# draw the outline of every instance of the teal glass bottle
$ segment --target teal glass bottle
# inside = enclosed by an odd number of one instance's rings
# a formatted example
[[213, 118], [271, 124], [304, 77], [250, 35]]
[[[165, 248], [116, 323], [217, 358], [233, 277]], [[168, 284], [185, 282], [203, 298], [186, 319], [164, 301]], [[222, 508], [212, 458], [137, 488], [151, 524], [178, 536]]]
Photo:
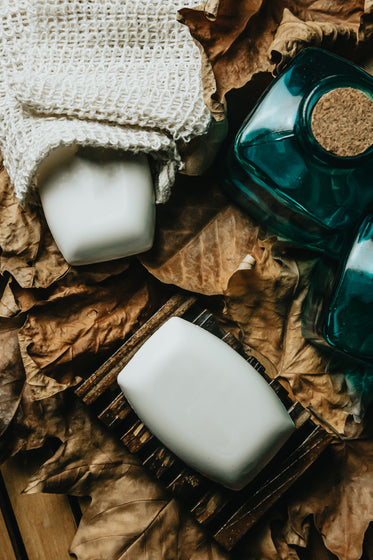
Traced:
[[305, 338], [318, 345], [327, 346], [355, 359], [373, 363], [373, 214], [369, 214], [364, 218], [350, 247], [346, 252], [346, 257], [339, 262], [327, 261], [326, 257], [322, 258], [316, 266], [311, 282], [310, 289], [306, 298], [302, 314], [302, 332]]
[[373, 78], [358, 67], [321, 49], [310, 48], [303, 51], [271, 85], [242, 126], [225, 161], [222, 184], [224, 190], [244, 209], [279, 235], [303, 246], [337, 255], [373, 200], [373, 145], [354, 156], [343, 157], [325, 149], [316, 139], [311, 127], [312, 114], [317, 103], [326, 93], [342, 88], [352, 88], [364, 94], [370, 103], [373, 99]]

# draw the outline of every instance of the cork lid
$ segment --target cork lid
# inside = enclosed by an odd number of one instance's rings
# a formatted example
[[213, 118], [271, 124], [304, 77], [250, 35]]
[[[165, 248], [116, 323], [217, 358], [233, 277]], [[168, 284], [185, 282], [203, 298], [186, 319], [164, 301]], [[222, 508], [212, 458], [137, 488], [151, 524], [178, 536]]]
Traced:
[[316, 141], [327, 151], [341, 157], [352, 157], [364, 153], [373, 143], [373, 101], [367, 94], [360, 90], [352, 87], [340, 87], [332, 90], [324, 94], [318, 101], [313, 110], [311, 118], [311, 130]]

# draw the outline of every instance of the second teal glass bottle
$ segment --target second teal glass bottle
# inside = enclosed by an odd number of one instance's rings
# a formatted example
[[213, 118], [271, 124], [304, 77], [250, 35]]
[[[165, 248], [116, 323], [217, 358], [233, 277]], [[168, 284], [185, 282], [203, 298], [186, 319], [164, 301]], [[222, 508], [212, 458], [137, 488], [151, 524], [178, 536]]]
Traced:
[[331, 261], [324, 258], [317, 264], [312, 278], [309, 292], [306, 299], [302, 315], [302, 331], [305, 337], [312, 342], [338, 351], [346, 356], [373, 364], [373, 214], [365, 217], [358, 228], [355, 236], [344, 258], [339, 261]]

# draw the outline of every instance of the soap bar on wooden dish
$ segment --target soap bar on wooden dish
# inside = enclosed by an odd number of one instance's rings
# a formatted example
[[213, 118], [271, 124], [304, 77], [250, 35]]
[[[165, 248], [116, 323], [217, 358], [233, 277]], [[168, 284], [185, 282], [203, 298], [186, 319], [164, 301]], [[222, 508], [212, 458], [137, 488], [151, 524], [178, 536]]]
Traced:
[[271, 460], [295, 429], [293, 422], [281, 401], [261, 375], [241, 356], [225, 343], [207, 331], [180, 318], [174, 316], [161, 326], [143, 345], [118, 375], [118, 383], [129, 403], [150, 431], [184, 462], [211, 479], [233, 490], [240, 490]]
[[78, 151], [77, 146], [56, 149], [39, 168], [38, 183], [40, 196], [46, 219], [56, 243], [67, 262], [73, 265], [89, 264], [123, 257], [146, 251], [152, 246], [154, 233], [155, 215], [155, 208], [152, 179], [147, 158], [144, 154], [133, 154], [110, 150], [91, 149]]

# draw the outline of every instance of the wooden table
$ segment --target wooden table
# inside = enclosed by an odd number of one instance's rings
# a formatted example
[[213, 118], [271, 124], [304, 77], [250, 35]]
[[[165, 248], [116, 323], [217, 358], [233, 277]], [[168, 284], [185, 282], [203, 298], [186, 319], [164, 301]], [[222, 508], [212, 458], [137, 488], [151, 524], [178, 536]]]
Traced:
[[22, 494], [23, 490], [27, 485], [31, 476], [36, 470], [38, 464], [32, 452], [25, 455], [21, 454], [7, 461], [1, 468], [0, 489], [0, 560], [72, 560], [68, 551], [75, 534], [81, 513], [81, 509], [77, 500], [64, 495], [46, 494]]

